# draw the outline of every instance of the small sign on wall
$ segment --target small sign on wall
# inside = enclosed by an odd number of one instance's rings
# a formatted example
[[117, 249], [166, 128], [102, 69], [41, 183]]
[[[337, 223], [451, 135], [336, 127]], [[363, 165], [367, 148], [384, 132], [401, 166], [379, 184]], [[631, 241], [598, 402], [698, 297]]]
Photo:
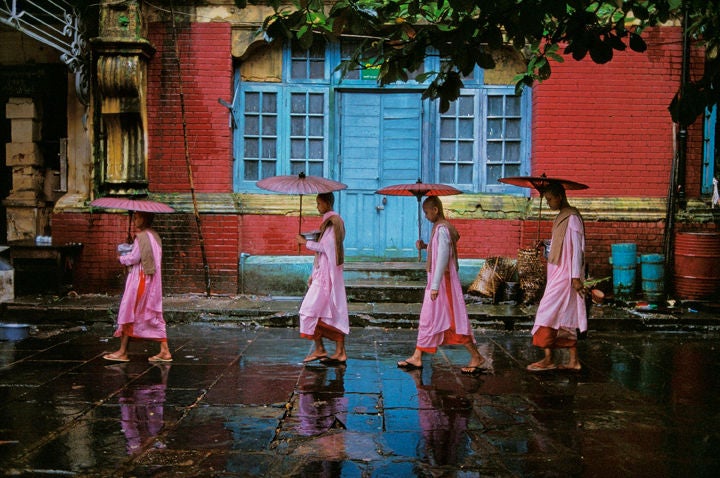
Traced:
[[375, 66], [369, 65], [371, 64], [366, 64], [365, 68], [361, 69], [360, 76], [362, 80], [377, 80], [379, 75], [380, 65]]

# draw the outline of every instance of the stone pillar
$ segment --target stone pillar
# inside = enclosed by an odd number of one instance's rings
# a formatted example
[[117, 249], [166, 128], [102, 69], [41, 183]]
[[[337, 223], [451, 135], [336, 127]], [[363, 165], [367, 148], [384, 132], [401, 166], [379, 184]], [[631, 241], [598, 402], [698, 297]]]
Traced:
[[11, 143], [6, 143], [6, 165], [12, 169], [12, 188], [9, 195], [2, 203], [6, 206], [7, 226], [7, 242], [34, 238], [39, 235], [49, 235], [51, 209], [45, 201], [44, 188], [45, 169], [43, 156], [37, 143], [41, 138], [41, 109], [32, 98], [10, 98], [5, 106], [7, 119], [11, 121]]
[[97, 97], [93, 103], [99, 110], [99, 123], [96, 127], [94, 144], [102, 166], [100, 172], [99, 187], [102, 192], [115, 195], [135, 195], [147, 193], [147, 125], [146, 80], [147, 61], [155, 50], [142, 35], [141, 11], [137, 1], [120, 2], [104, 0], [101, 7], [100, 36], [92, 41], [96, 56]]

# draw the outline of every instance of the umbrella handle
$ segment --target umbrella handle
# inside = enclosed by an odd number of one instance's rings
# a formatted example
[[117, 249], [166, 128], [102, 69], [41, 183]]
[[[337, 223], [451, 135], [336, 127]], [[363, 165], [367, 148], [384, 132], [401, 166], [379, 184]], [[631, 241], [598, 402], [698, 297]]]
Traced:
[[[301, 193], [300, 196], [300, 200], [299, 215], [298, 234], [300, 235], [302, 231], [302, 199], [303, 195]], [[301, 253], [301, 246], [302, 245], [298, 244], [298, 253]]]
[[540, 227], [541, 221], [542, 203], [543, 197], [541, 193], [540, 200], [538, 218], [537, 237], [536, 243], [534, 244], [538, 244], [540, 240]]
[[[418, 222], [418, 240], [421, 240], [421, 196], [417, 196], [418, 205], [417, 220], [418, 218], [417, 224]], [[422, 262], [422, 250], [418, 248], [418, 262]]]
[[132, 244], [133, 242], [132, 234], [131, 227], [132, 229], [134, 211], [133, 210], [129, 210], [129, 215], [128, 230], [127, 241], [125, 241], [129, 244]]

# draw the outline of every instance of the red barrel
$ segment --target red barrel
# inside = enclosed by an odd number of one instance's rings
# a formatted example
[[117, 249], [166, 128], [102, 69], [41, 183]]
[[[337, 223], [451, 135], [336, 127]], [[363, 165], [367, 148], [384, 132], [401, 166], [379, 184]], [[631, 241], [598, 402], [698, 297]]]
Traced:
[[674, 263], [674, 273], [675, 291], [679, 299], [692, 300], [697, 300], [717, 298], [720, 293], [720, 233], [677, 233], [675, 242]]

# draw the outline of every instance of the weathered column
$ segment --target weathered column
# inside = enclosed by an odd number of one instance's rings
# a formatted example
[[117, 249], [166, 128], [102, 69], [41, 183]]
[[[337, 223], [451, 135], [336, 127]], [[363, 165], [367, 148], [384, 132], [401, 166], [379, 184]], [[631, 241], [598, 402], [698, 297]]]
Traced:
[[95, 149], [100, 167], [98, 182], [99, 189], [105, 193], [121, 195], [147, 194], [148, 177], [147, 172], [147, 126], [146, 77], [147, 61], [154, 52], [153, 48], [143, 36], [140, 7], [137, 1], [117, 2], [113, 0], [103, 0], [100, 15], [100, 36], [92, 41], [97, 60], [96, 66], [97, 89], [94, 104], [99, 110], [99, 123], [95, 127]]
[[49, 230], [51, 208], [45, 200], [44, 191], [45, 165], [43, 156], [38, 144], [41, 138], [41, 108], [32, 98], [10, 98], [5, 106], [7, 119], [11, 121], [11, 142], [6, 144], [6, 165], [12, 169], [12, 188], [9, 195], [2, 203], [6, 206], [7, 228], [7, 242], [28, 239], [34, 239], [38, 236], [46, 235]]

